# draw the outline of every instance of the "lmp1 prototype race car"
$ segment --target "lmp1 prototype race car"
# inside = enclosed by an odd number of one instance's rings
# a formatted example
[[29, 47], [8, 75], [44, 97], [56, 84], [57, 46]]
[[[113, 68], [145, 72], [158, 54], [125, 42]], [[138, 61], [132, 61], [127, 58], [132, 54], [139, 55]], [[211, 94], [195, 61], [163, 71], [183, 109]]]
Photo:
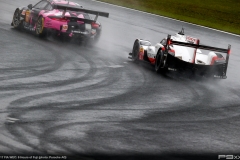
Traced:
[[145, 40], [140, 39], [136, 39], [133, 46], [132, 53], [129, 53], [129, 58], [135, 61], [142, 61], [147, 62], [155, 66], [155, 71], [159, 73], [165, 73], [168, 71], [178, 71], [182, 72], [185, 71], [189, 71], [193, 75], [199, 75], [203, 77], [212, 78], [226, 79], [227, 78], [226, 74], [227, 70], [230, 53], [230, 44], [227, 49], [213, 47], [199, 44], [200, 40], [196, 38], [191, 37], [184, 34], [184, 28], [180, 32], [173, 36], [169, 35], [165, 38], [159, 43], [154, 46], [152, 46], [150, 42]]
[[[70, 39], [74, 37], [81, 40], [98, 40], [101, 33], [101, 24], [97, 20], [98, 16], [109, 17], [109, 13], [85, 9], [77, 3], [64, 0], [42, 0], [34, 5], [30, 4], [26, 7], [22, 7], [16, 8], [11, 25], [15, 28], [21, 29], [25, 29], [33, 32], [40, 37], [45, 37], [49, 35], [54, 34], [55, 36], [59, 36], [66, 37]], [[88, 14], [95, 15], [94, 19]]]

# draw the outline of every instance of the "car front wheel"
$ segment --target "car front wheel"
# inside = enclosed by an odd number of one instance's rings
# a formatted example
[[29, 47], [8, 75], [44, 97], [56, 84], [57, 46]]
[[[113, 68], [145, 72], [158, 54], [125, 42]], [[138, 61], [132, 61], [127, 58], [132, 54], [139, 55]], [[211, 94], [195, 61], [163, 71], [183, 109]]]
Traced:
[[16, 9], [14, 13], [12, 23], [13, 27], [17, 29], [21, 29], [22, 27], [22, 21], [20, 19], [20, 13], [19, 9]]
[[47, 36], [47, 32], [45, 28], [44, 27], [44, 18], [41, 16], [40, 16], [37, 21], [36, 26], [36, 30], [35, 31], [36, 35], [42, 38], [45, 38]]
[[140, 44], [138, 39], [136, 40], [135, 40], [132, 51], [132, 59], [135, 63], [136, 62], [140, 59], [139, 58]]

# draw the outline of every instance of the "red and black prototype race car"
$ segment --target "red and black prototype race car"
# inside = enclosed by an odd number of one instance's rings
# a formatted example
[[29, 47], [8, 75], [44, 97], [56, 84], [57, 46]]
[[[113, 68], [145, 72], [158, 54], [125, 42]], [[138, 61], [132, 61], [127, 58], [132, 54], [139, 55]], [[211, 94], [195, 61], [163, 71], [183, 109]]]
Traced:
[[209, 78], [215, 78], [226, 79], [227, 77], [226, 75], [229, 61], [230, 51], [231, 46], [229, 45], [227, 49], [220, 48], [209, 46], [199, 44], [200, 40], [196, 38], [191, 37], [184, 34], [184, 28], [180, 32], [173, 36], [169, 35], [160, 42], [153, 46], [149, 41], [144, 40], [140, 39], [136, 39], [133, 46], [132, 53], [129, 53], [129, 58], [135, 61], [140, 61], [147, 62], [155, 66], [155, 71], [159, 73], [165, 73], [168, 71], [190, 71], [191, 74]]
[[[34, 5], [30, 4], [26, 7], [20, 7], [16, 8], [11, 25], [15, 28], [28, 30], [33, 32], [37, 35], [41, 37], [45, 37], [50, 35], [66, 37], [70, 39], [75, 38], [82, 40], [93, 40], [97, 41], [101, 33], [102, 28], [101, 23], [97, 21], [98, 16], [109, 17], [109, 13], [85, 9], [80, 5], [74, 2], [63, 0], [42, 0]], [[92, 18], [91, 15], [95, 15], [95, 18]]]

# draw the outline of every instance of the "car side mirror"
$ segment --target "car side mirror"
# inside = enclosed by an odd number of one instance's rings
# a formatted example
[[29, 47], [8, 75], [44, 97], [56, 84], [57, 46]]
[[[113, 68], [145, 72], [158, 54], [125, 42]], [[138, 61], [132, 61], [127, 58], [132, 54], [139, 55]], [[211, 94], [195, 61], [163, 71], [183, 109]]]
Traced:
[[30, 9], [32, 9], [32, 4], [29, 4], [28, 7]]

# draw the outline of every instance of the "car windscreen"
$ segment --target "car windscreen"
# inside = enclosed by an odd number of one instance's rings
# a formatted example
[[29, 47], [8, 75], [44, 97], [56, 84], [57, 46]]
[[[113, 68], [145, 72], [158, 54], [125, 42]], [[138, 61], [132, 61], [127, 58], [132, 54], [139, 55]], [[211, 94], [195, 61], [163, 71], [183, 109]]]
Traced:
[[151, 46], [151, 43], [147, 41], [140, 41], [140, 45]]

